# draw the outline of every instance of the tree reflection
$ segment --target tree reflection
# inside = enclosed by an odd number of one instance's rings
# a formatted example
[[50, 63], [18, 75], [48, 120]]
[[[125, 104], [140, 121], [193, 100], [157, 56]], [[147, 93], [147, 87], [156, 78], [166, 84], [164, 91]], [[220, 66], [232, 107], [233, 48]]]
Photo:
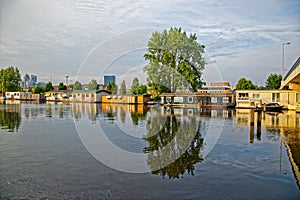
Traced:
[[150, 145], [144, 149], [144, 153], [148, 154], [147, 162], [153, 174], [160, 175], [164, 178], [167, 174], [169, 178], [176, 178], [183, 177], [183, 174], [187, 172], [189, 175], [194, 175], [195, 164], [203, 160], [200, 151], [203, 144], [203, 139], [200, 133], [200, 122], [195, 118], [184, 117], [176, 118], [172, 109], [171, 108], [171, 113], [167, 113], [165, 117], [157, 115], [151, 116], [147, 121], [147, 135], [145, 139]]
[[21, 122], [20, 105], [9, 105], [11, 106], [7, 106], [3, 109], [0, 109], [0, 124], [3, 129], [7, 129], [10, 132], [18, 132]]
[[139, 121], [144, 121], [146, 118], [146, 113], [131, 112], [132, 123], [135, 125], [138, 125], [139, 123]]

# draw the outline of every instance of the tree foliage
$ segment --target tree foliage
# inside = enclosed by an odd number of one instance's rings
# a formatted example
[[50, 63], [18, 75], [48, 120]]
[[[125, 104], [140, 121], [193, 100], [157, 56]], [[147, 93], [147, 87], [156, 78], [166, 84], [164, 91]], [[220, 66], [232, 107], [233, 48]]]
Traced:
[[114, 93], [117, 88], [117, 85], [113, 82], [109, 82], [106, 87], [108, 89], [106, 90], [112, 93]]
[[99, 89], [99, 86], [96, 80], [94, 79], [93, 79], [89, 82], [88, 87], [88, 89], [91, 90], [95, 90]]
[[142, 95], [147, 94], [147, 86], [145, 85], [139, 85], [135, 91], [134, 95], [135, 94], [137, 94]]
[[44, 90], [45, 92], [53, 90], [54, 88], [51, 82], [49, 81], [46, 85]]
[[82, 90], [82, 86], [81, 82], [77, 81], [76, 80], [73, 86], [73, 90]]
[[13, 66], [9, 66], [9, 67], [0, 70], [0, 88], [1, 92], [17, 91], [20, 90], [20, 86], [21, 76], [18, 68], [14, 68]]
[[139, 80], [136, 76], [133, 80], [131, 87], [131, 93], [134, 94], [135, 94], [137, 87], [138, 89], [139, 84]]
[[236, 85], [236, 89], [258, 89], [258, 88], [257, 86], [253, 84], [251, 80], [248, 80], [244, 78], [241, 78]]
[[63, 82], [60, 82], [58, 86], [58, 90], [66, 90], [67, 89], [66, 85], [63, 84]]
[[121, 95], [125, 95], [126, 93], [126, 84], [124, 79], [121, 83], [120, 88], [120, 93]]
[[32, 89], [32, 93], [35, 94], [39, 94], [44, 92], [46, 90], [42, 87], [40, 86], [36, 86]]
[[268, 77], [265, 83], [266, 85], [265, 87], [268, 89], [279, 89], [281, 85], [282, 75], [276, 74], [277, 73], [272, 74], [272, 72]]
[[201, 78], [205, 63], [203, 56], [205, 46], [197, 42], [196, 34], [191, 34], [188, 36], [186, 32], [182, 31], [181, 28], [171, 28], [169, 31], [165, 30], [162, 33], [158, 32], [154, 32], [148, 42], [148, 52], [144, 56], [145, 60], [149, 61], [149, 64], [144, 69], [148, 76], [147, 79], [148, 85], [155, 85], [167, 87], [173, 92], [175, 92], [176, 88], [189, 85], [196, 92], [204, 83]]

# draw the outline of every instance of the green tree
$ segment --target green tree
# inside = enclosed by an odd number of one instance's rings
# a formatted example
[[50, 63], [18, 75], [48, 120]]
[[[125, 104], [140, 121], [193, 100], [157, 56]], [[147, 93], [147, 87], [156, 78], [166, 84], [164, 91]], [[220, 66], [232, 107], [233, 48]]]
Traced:
[[120, 94], [125, 95], [126, 93], [126, 85], [125, 80], [123, 80], [120, 86]]
[[14, 68], [13, 66], [10, 66], [5, 69], [1, 69], [0, 72], [0, 86], [1, 92], [14, 91], [18, 91], [20, 90], [20, 86], [21, 76], [18, 68]]
[[258, 86], [254, 85], [251, 80], [248, 80], [244, 78], [241, 78], [236, 85], [236, 89], [258, 89]]
[[266, 85], [265, 87], [268, 89], [279, 89], [281, 85], [282, 75], [276, 74], [277, 73], [272, 74], [272, 72], [268, 77], [265, 83]]
[[66, 85], [63, 84], [63, 82], [60, 82], [58, 86], [58, 90], [66, 90], [67, 89]]
[[75, 81], [75, 82], [73, 86], [73, 90], [82, 90], [82, 85], [79, 81]]
[[39, 94], [44, 92], [44, 88], [40, 86], [35, 86], [32, 91], [33, 94]]
[[138, 89], [139, 84], [139, 80], [136, 76], [133, 80], [131, 87], [131, 93], [134, 94], [135, 94], [137, 87]]
[[147, 86], [145, 85], [139, 85], [135, 91], [135, 94], [139, 94], [142, 95], [147, 94]]
[[148, 42], [148, 52], [144, 56], [145, 60], [149, 61], [149, 64], [144, 69], [148, 76], [147, 79], [148, 85], [162, 85], [168, 88], [173, 92], [175, 92], [177, 87], [181, 87], [185, 85], [190, 85], [194, 91], [197, 91], [204, 83], [201, 78], [205, 63], [203, 56], [205, 46], [197, 42], [196, 34], [191, 34], [188, 36], [186, 32], [182, 31], [181, 28], [171, 28], [169, 31], [165, 30], [162, 33], [154, 32]]
[[108, 89], [106, 90], [112, 93], [116, 90], [117, 86], [114, 82], [109, 82], [106, 87]]
[[54, 88], [51, 82], [49, 81], [46, 85], [44, 89], [45, 92], [53, 90]]
[[95, 90], [99, 89], [99, 86], [96, 80], [94, 79], [92, 79], [88, 85], [88, 89], [91, 90]]

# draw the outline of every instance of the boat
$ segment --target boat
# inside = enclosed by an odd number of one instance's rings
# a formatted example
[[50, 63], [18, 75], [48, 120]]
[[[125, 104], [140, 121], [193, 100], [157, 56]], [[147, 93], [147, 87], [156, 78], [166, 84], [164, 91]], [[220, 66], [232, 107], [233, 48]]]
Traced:
[[282, 106], [275, 102], [271, 103], [267, 103], [266, 106], [266, 111], [271, 111], [275, 112], [282, 111], [283, 106]]

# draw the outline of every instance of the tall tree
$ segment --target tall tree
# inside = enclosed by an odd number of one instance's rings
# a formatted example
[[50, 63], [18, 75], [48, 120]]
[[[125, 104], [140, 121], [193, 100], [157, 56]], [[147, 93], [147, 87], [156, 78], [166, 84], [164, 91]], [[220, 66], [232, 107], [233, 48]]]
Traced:
[[188, 84], [196, 92], [204, 83], [201, 78], [205, 63], [203, 56], [205, 46], [197, 42], [196, 34], [191, 34], [188, 36], [186, 32], [182, 31], [181, 28], [171, 28], [169, 31], [165, 30], [162, 33], [154, 32], [148, 42], [148, 52], [144, 56], [145, 60], [149, 61], [149, 64], [144, 69], [148, 76], [147, 81], [149, 85], [161, 85], [168, 88], [173, 92], [175, 92], [177, 87], [181, 87]]
[[138, 89], [139, 84], [139, 80], [136, 76], [133, 80], [131, 87], [131, 93], [134, 94], [135, 94], [137, 87]]
[[88, 85], [88, 89], [91, 90], [95, 90], [99, 89], [99, 86], [96, 80], [94, 79], [92, 79]]
[[58, 90], [66, 90], [67, 89], [66, 85], [63, 84], [63, 82], [60, 82], [58, 86]]
[[266, 84], [266, 88], [269, 89], [279, 89], [281, 85], [282, 75], [276, 74], [277, 73], [272, 74], [272, 72], [268, 77], [265, 83]]
[[82, 90], [82, 85], [79, 81], [75, 81], [75, 82], [73, 86], [73, 90]]
[[51, 82], [49, 81], [46, 85], [44, 90], [45, 92], [53, 90], [54, 88]]
[[120, 94], [125, 95], [126, 93], [126, 84], [124, 79], [121, 83], [120, 88]]
[[5, 69], [1, 69], [0, 72], [0, 88], [1, 92], [13, 91], [17, 91], [21, 88], [20, 87], [21, 76], [18, 68], [14, 68], [13, 66], [10, 66]]
[[236, 89], [258, 89], [258, 86], [254, 85], [251, 80], [248, 80], [244, 78], [241, 78], [236, 85]]
[[117, 86], [114, 82], [109, 82], [106, 87], [107, 91], [111, 92], [112, 93], [116, 90]]

